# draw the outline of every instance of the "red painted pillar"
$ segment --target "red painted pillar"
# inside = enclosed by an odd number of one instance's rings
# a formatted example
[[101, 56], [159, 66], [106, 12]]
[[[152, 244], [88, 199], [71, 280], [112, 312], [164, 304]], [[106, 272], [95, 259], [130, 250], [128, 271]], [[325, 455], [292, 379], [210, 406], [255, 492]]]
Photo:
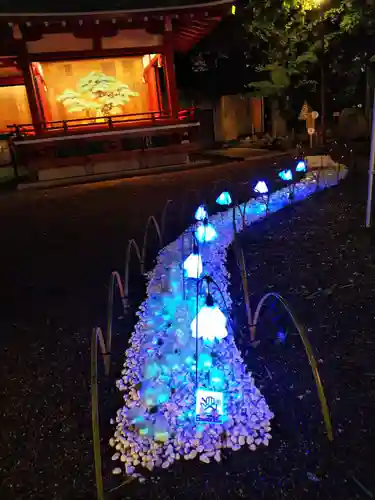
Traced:
[[179, 108], [177, 88], [175, 70], [174, 59], [174, 55], [173, 50], [170, 44], [167, 44], [164, 50], [165, 70], [166, 86], [168, 94], [169, 110], [172, 117], [177, 119]]
[[22, 71], [31, 115], [33, 124], [36, 134], [41, 133], [41, 123], [42, 119], [39, 108], [36, 95], [35, 84], [30, 63], [26, 49], [26, 48], [21, 52], [19, 59], [19, 66]]

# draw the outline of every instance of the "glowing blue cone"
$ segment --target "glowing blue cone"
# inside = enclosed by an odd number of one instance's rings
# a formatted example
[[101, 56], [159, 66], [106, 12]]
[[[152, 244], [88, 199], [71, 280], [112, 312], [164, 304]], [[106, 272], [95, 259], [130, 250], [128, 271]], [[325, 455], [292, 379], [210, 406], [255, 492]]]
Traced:
[[207, 223], [208, 224], [203, 224], [199, 226], [196, 230], [195, 235], [199, 243], [205, 243], [212, 241], [217, 238], [217, 233], [215, 229], [212, 225]]
[[307, 167], [305, 162], [301, 160], [301, 161], [298, 162], [296, 168], [296, 172], [305, 172], [307, 171]]
[[[216, 339], [220, 341], [228, 335], [226, 327], [227, 319], [220, 309], [214, 305], [205, 305], [199, 312], [196, 318], [191, 322], [191, 330], [193, 338], [197, 337], [212, 342]], [[198, 319], [198, 326], [197, 323], [197, 317]]]
[[260, 194], [266, 194], [269, 192], [268, 187], [265, 181], [258, 181], [258, 182], [254, 188], [254, 192]]
[[280, 178], [285, 181], [292, 181], [293, 177], [292, 171], [289, 169], [290, 170], [285, 170], [280, 172], [279, 175]]
[[198, 221], [202, 221], [207, 218], [208, 218], [208, 214], [206, 208], [202, 205], [200, 205], [197, 209], [195, 213], [195, 219]]
[[222, 192], [216, 200], [216, 203], [222, 206], [227, 206], [231, 205], [232, 201], [231, 197], [229, 193], [230, 192]]
[[185, 260], [183, 265], [185, 272], [186, 277], [189, 278], [193, 278], [198, 279], [202, 273], [203, 272], [203, 268], [201, 256], [199, 254], [191, 253]]

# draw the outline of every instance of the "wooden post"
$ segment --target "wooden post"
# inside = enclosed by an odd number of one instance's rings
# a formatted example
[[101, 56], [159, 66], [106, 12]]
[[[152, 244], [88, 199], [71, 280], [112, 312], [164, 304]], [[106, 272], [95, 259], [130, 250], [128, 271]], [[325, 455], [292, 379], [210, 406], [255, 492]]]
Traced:
[[372, 122], [371, 145], [369, 164], [368, 181], [368, 192], [366, 214], [366, 228], [371, 228], [372, 204], [373, 189], [374, 175], [375, 153], [375, 90], [374, 90]]
[[21, 43], [19, 59], [19, 66], [23, 74], [25, 87], [29, 104], [32, 121], [36, 134], [41, 133], [41, 125], [42, 119], [39, 108], [37, 100], [34, 80], [28, 55], [27, 48], [26, 44], [24, 40], [20, 40]]
[[173, 49], [169, 43], [164, 47], [165, 73], [166, 84], [168, 95], [169, 110], [172, 117], [177, 119], [179, 106], [178, 101], [177, 88], [175, 72], [174, 61], [174, 56]]

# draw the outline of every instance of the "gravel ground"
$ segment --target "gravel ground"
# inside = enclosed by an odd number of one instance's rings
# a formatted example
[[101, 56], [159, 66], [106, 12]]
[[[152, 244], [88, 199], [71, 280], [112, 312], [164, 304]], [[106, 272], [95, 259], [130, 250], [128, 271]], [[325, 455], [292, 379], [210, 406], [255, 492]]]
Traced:
[[248, 335], [244, 327], [243, 303], [239, 293], [238, 273], [234, 273], [233, 293], [237, 298], [237, 308], [234, 312], [240, 330], [238, 341], [250, 367], [256, 374], [263, 393], [276, 415], [274, 423], [274, 441], [259, 463], [252, 487], [260, 491], [251, 498], [309, 498], [340, 499], [373, 498], [375, 493], [372, 452], [375, 445], [375, 422], [373, 415], [375, 400], [375, 377], [374, 366], [375, 344], [373, 336], [375, 281], [375, 258], [373, 252], [374, 233], [363, 228], [366, 192], [365, 177], [351, 177], [338, 187], [318, 195], [301, 204], [291, 207], [248, 229], [240, 238], [245, 249], [254, 305], [265, 292], [278, 292], [285, 297], [307, 329], [309, 337], [313, 345], [330, 406], [335, 433], [335, 440], [332, 446], [325, 439], [319, 405], [310, 369], [299, 336], [287, 316], [273, 300], [264, 314], [259, 332], [260, 345], [256, 348], [249, 348]]
[[[90, 340], [91, 328], [96, 325], [105, 325], [107, 286], [110, 273], [114, 268], [122, 271], [127, 241], [134, 236], [141, 243], [147, 217], [154, 214], [160, 222], [162, 209], [168, 199], [175, 199], [168, 215], [168, 239], [174, 239], [188, 223], [198, 200], [209, 195], [214, 181], [218, 191], [224, 180], [243, 181], [271, 175], [274, 167], [290, 165], [290, 158], [282, 157], [275, 166], [270, 159], [210, 167], [199, 170], [42, 191], [4, 194], [0, 197], [0, 225], [1, 229], [0, 292], [0, 496], [1, 500], [46, 499], [60, 500], [89, 499], [95, 497], [91, 445], [91, 419], [89, 381]], [[106, 453], [105, 473], [108, 469], [107, 422], [119, 405], [119, 398], [112, 380], [102, 388], [103, 449]], [[127, 333], [133, 325], [121, 322], [120, 334], [114, 338], [115, 359], [118, 363], [113, 375], [118, 375]], [[243, 196], [248, 196], [249, 186], [243, 185]], [[187, 208], [180, 218], [182, 205]]]

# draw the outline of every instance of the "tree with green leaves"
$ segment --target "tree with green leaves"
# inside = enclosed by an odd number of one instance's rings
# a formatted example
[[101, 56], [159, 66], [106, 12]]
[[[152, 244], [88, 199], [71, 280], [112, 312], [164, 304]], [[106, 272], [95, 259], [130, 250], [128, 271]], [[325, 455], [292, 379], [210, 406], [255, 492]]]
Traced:
[[369, 66], [374, 59], [375, 49], [373, 43], [375, 32], [375, 2], [371, 0], [283, 0], [275, 1], [250, 1], [245, 10], [244, 20], [249, 34], [249, 43], [262, 52], [265, 62], [257, 67], [259, 78], [249, 84], [252, 92], [272, 99], [274, 109], [277, 115], [277, 104], [285, 109], [285, 99], [288, 95], [302, 90], [308, 95], [316, 96], [314, 101], [321, 101], [316, 95], [316, 88], [321, 85], [322, 66], [326, 84], [322, 94], [326, 97], [328, 91], [330, 99], [326, 100], [338, 110], [364, 100], [359, 98], [366, 95], [364, 89]]
[[255, 95], [270, 98], [272, 103], [273, 127], [273, 136], [281, 132], [278, 128], [280, 110], [287, 111], [286, 99], [290, 89], [305, 85], [313, 86], [315, 82], [307, 79], [310, 68], [317, 63], [320, 39], [314, 34], [320, 21], [319, 15], [306, 16], [306, 9], [314, 6], [313, 0], [307, 0], [303, 6], [301, 1], [292, 2], [268, 0], [256, 2], [251, 2], [245, 10], [245, 22], [247, 27], [249, 42], [262, 52], [264, 63], [257, 66], [259, 78], [248, 85]]

